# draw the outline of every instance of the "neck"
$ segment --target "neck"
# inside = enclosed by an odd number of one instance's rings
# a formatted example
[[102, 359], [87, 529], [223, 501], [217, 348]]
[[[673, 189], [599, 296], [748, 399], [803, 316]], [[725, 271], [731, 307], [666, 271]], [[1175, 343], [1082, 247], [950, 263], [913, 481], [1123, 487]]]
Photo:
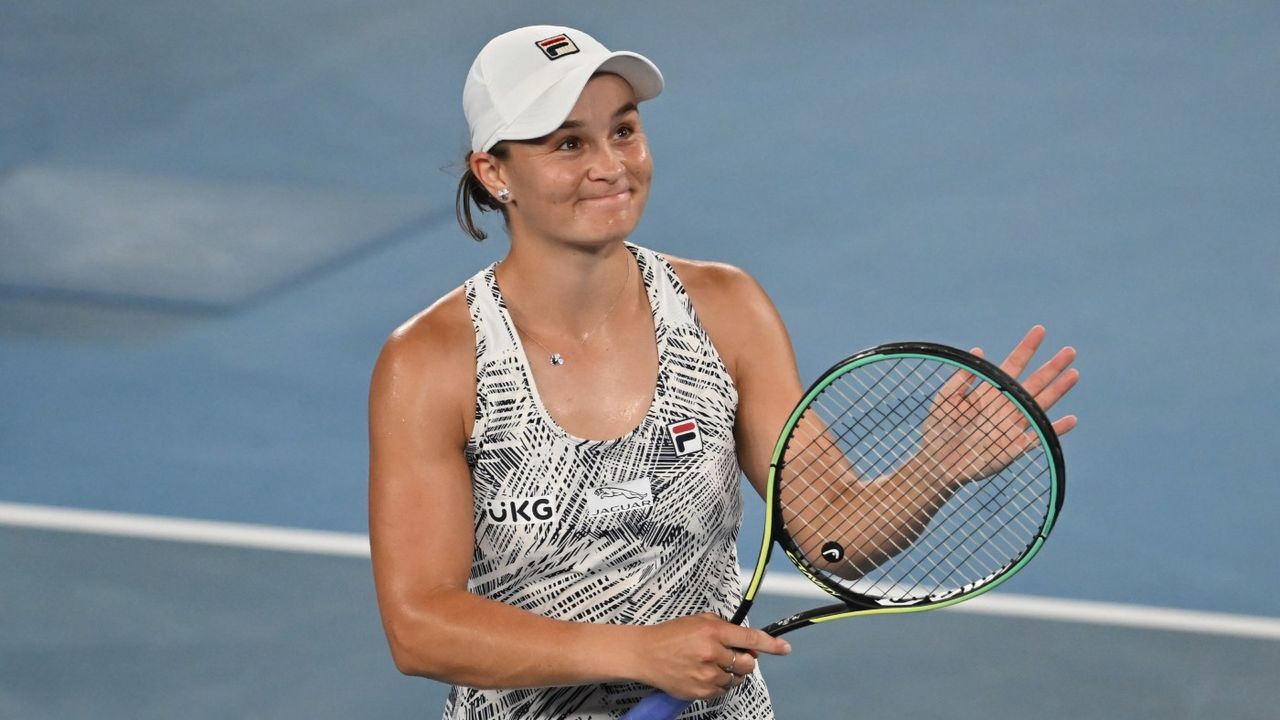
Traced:
[[621, 241], [593, 247], [560, 245], [536, 247], [531, 243], [512, 243], [511, 250], [497, 268], [498, 281], [509, 307], [513, 309], [522, 328], [546, 338], [576, 339], [591, 331], [615, 305], [621, 305], [620, 296], [634, 271], [627, 267], [636, 261]]

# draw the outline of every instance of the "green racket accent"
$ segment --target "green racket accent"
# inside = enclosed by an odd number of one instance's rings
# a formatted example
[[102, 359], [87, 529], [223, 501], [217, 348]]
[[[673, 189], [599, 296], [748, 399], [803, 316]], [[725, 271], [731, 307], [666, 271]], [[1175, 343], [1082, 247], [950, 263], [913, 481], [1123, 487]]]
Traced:
[[[775, 540], [803, 575], [841, 602], [800, 612], [762, 628], [775, 637], [800, 627], [866, 614], [900, 614], [947, 607], [995, 589], [1024, 567], [1041, 549], [1061, 510], [1065, 480], [1060, 445], [1046, 416], [1021, 386], [992, 363], [954, 348], [928, 343], [894, 343], [858, 353], [832, 367], [813, 384], [789, 416], [772, 453], [766, 484], [765, 527], [758, 561], [733, 622], [742, 624], [761, 586]], [[627, 713], [628, 720], [672, 720], [691, 703], [656, 692]], [[782, 505], [784, 486], [796, 508], [787, 508], [793, 522], [807, 532], [809, 549], [819, 548], [825, 567], [814, 565], [787, 528]], [[848, 389], [835, 385], [863, 367], [911, 360], [918, 361], [904, 372], [895, 363], [850, 380]], [[811, 408], [815, 417], [817, 435], [807, 443], [793, 435]], [[1002, 408], [1011, 403], [1035, 434], [1035, 444], [1022, 426]], [[871, 490], [881, 478], [888, 480], [889, 503]], [[798, 454], [789, 470], [787, 452], [794, 438]], [[958, 371], [973, 376], [957, 385], [949, 385]], [[864, 452], [869, 466], [860, 470], [855, 462]], [[831, 389], [829, 403], [817, 403]]]
[[[878, 347], [850, 357], [830, 369], [811, 386], [789, 416], [773, 450], [767, 481], [764, 532], [756, 566], [744, 594], [743, 606], [734, 617], [740, 623], [760, 589], [769, 560], [774, 540], [779, 540], [789, 560], [810, 580], [843, 603], [802, 613], [765, 628], [776, 635], [808, 624], [844, 618], [859, 614], [900, 614], [947, 607], [995, 589], [1023, 568], [1039, 552], [1056, 521], [1062, 504], [1062, 470], [1060, 449], [1047, 419], [1017, 382], [986, 361], [953, 348], [926, 343], [900, 343]], [[933, 598], [900, 604], [880, 603], [873, 598], [849, 597], [851, 591], [808, 569], [809, 564], [797, 550], [781, 520], [779, 493], [780, 474], [785, 471], [785, 456], [794, 431], [811, 407], [832, 385], [859, 368], [881, 362], [902, 360], [941, 363], [974, 376], [978, 381], [999, 389], [1011, 405], [1016, 408], [1035, 435], [1036, 445], [1043, 449], [1050, 475], [1059, 481], [1049, 483], [1047, 509], [1040, 532], [1016, 561], [989, 576]]]

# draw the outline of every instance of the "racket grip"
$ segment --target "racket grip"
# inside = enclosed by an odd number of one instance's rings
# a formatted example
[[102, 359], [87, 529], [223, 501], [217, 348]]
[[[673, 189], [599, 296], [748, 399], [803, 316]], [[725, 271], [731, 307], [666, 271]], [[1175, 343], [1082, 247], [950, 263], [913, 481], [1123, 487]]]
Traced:
[[692, 704], [692, 701], [681, 700], [662, 692], [656, 692], [644, 698], [622, 717], [622, 720], [673, 720], [685, 709]]

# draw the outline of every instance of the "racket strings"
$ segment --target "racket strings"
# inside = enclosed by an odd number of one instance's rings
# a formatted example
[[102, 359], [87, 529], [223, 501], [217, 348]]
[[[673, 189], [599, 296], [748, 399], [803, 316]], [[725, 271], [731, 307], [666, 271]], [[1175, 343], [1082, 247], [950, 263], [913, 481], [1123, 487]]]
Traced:
[[[915, 493], [903, 496], [903, 500], [895, 500], [886, 512], [881, 513], [882, 517], [888, 517], [892, 522], [877, 524], [878, 545], [888, 545], [887, 554], [891, 556], [896, 555], [908, 546], [896, 541], [885, 528], [899, 527], [905, 529], [909, 534], [922, 535], [926, 523], [916, 519], [922, 512], [933, 514], [946, 503], [946, 496], [924, 488]], [[848, 536], [848, 527], [841, 526], [834, 528], [810, 528], [811, 533], [826, 530], [827, 535]], [[855, 560], [850, 560], [851, 564], [862, 574], [874, 569], [874, 565], [869, 563], [864, 566]], [[923, 543], [932, 549], [936, 549], [927, 536], [917, 538], [917, 542]], [[942, 561], [949, 559], [950, 554], [940, 555]]]
[[[872, 449], [871, 453], [878, 460], [877, 465], [883, 465], [886, 471], [897, 467], [906, 453], [914, 450], [915, 444], [908, 435], [900, 433], [896, 441], [887, 447], [884, 441], [878, 442]], [[928, 401], [917, 393], [915, 401], [909, 412], [901, 412], [901, 408], [911, 396], [905, 398], [887, 412], [881, 412], [881, 420], [870, 430], [880, 430], [888, 419], [900, 425], [909, 419], [912, 414], [920, 410]], [[865, 386], [859, 399], [850, 399], [839, 384], [832, 384], [827, 390], [841, 396], [842, 408], [835, 416], [836, 421], [842, 420], [843, 416], [855, 411], [861, 398], [865, 397], [872, 389]], [[997, 424], [996, 420], [1017, 413], [1017, 408], [1010, 404], [1005, 404], [1006, 411], [1004, 416], [985, 422], [979, 429], [985, 430]], [[838, 447], [839, 443], [829, 441], [825, 432], [817, 440], [826, 440], [829, 447]], [[851, 427], [841, 434], [839, 440], [846, 440]], [[815, 402], [812, 406], [818, 409], [826, 409], [822, 403]], [[836, 422], [823, 423], [829, 427]], [[967, 449], [976, 450], [970, 443]], [[884, 449], [895, 451], [886, 453]], [[901, 386], [901, 379], [896, 385]], [[935, 473], [935, 478], [940, 477]]]
[[[835, 483], [854, 474], [851, 468], [837, 466], [843, 464], [848, 465], [847, 453], [840, 449], [840, 442], [830, 440], [827, 432], [820, 432], [800, 453], [812, 450], [815, 444], [821, 442], [824, 446], [813, 458], [794, 474], [797, 478], [811, 474], [815, 466], [829, 455], [828, 451], [833, 449], [837, 452], [834, 460], [818, 468], [817, 479], [826, 479], [826, 486], [809, 493], [817, 497], [804, 504], [808, 506], [822, 499]], [[833, 427], [859, 408], [860, 401], [868, 394], [865, 388], [859, 398], [851, 399], [839, 385], [833, 384], [826, 390], [840, 396], [839, 412], [833, 414], [826, 404], [816, 402], [810, 407], [835, 417], [832, 421], [824, 423], [825, 427]], [[880, 413], [870, 428], [862, 428], [864, 435], [881, 430], [887, 421], [893, 420], [891, 427], [901, 426], [911, 413], [901, 413], [902, 405], [912, 396], [906, 395], [896, 406]], [[885, 453], [882, 442], [863, 457], [871, 456], [874, 466], [883, 466], [886, 470], [897, 466], [901, 452]], [[907, 505], [900, 502], [899, 507], [914, 515], [922, 510], [935, 510], [941, 505], [934, 501], [922, 506], [918, 501]], [[879, 525], [876, 529], [881, 541], [890, 544], [894, 554], [905, 547], [894, 541], [887, 529], [888, 525]], [[866, 419], [872, 417], [872, 413], [864, 413], [838, 437], [845, 440], [850, 432], [861, 427]], [[805, 521], [812, 533], [821, 534], [828, 528], [815, 528], [800, 514], [800, 520]], [[889, 391], [898, 390], [909, 375], [903, 373]], [[901, 450], [907, 438], [900, 438], [895, 445]], [[813, 484], [802, 486], [813, 491]], [[915, 402], [916, 410], [923, 403]], [[909, 497], [904, 499], [909, 501], [918, 499]], [[865, 572], [871, 568], [858, 568]], [[820, 399], [828, 399], [824, 394]], [[904, 523], [908, 520], [902, 517]]]
[[[947, 363], [920, 358], [900, 359], [859, 367], [829, 385], [797, 424], [792, 439], [803, 441], [789, 448], [780, 503], [789, 529], [811, 569], [837, 584], [891, 599], [903, 599], [978, 580], [1007, 567], [1026, 551], [1042, 528], [1049, 496], [1049, 469], [1041, 453], [1030, 452], [1023, 411], [998, 388]], [[886, 500], [875, 498], [880, 480], [849, 480], [885, 476], [928, 449], [921, 446], [930, 431], [927, 421], [951, 422], [965, 437], [942, 437], [950, 451], [947, 458], [922, 458], [923, 482]], [[844, 562], [855, 570], [849, 578], [835, 576], [805, 548], [816, 548], [829, 537], [850, 540], [856, 548], [868, 543], [877, 551], [874, 557], [859, 550]], [[946, 460], [971, 478], [962, 487], [951, 488], [938, 460]], [[853, 514], [824, 507], [832, 496], [840, 497], [839, 508], [853, 504]], [[1008, 466], [989, 473], [992, 458], [1009, 458]], [[956, 398], [937, 396], [950, 383], [955, 384]], [[853, 457], [864, 464], [855, 470]]]
[[[976, 574], [970, 569], [976, 562], [990, 568], [998, 569], [1008, 564], [1008, 558], [1015, 557], [1022, 550], [1007, 545], [992, 553], [990, 542], [997, 539], [970, 518], [963, 522], [957, 522], [954, 515], [943, 515], [931, 533], [922, 532], [916, 540], [917, 551], [914, 556], [898, 555], [892, 560], [899, 565], [883, 565], [880, 588], [886, 595], [911, 596], [922, 590], [945, 586], [956, 576], [965, 577]], [[992, 503], [1007, 493], [1009, 482], [1002, 487], [983, 488], [989, 500], [979, 505], [978, 512], [986, 511], [990, 516]], [[917, 563], [915, 558], [933, 558], [929, 565]], [[1034, 504], [1034, 499], [1021, 504]], [[1020, 508], [1014, 507], [1014, 512], [1021, 512]]]
[[[808, 482], [801, 485], [806, 495], [814, 496], [802, 503], [807, 507], [814, 505], [834, 487], [831, 470], [837, 470], [838, 463], [827, 463], [819, 467], [816, 459], [794, 475], [798, 478], [816, 475], [815, 482]], [[941, 505], [937, 501], [921, 502], [927, 493], [919, 493], [915, 496], [903, 496], [899, 498], [889, 498], [893, 502], [892, 513], [900, 519], [899, 524], [914, 532], [921, 530], [923, 526], [911, 523], [909, 519], [924, 511], [935, 510]], [[890, 531], [893, 527], [886, 525], [881, 525], [869, 529], [877, 536], [865, 539], [881, 547], [887, 547], [889, 554], [895, 554], [904, 549], [905, 545], [898, 543]], [[798, 521], [804, 523], [809, 535], [830, 535], [832, 528], [825, 527], [828, 523], [817, 524], [806, 517], [802, 509], [796, 513]], [[847, 528], [834, 528], [841, 535], [847, 535]], [[849, 559], [857, 566], [857, 559]], [[872, 568], [858, 568], [864, 572]], [[824, 481], [825, 485], [820, 487], [818, 483]]]
[[[904, 575], [905, 581], [911, 585], [905, 592], [909, 593], [921, 584], [928, 575], [937, 575], [940, 567], [945, 573], [940, 583], [963, 570], [962, 565], [950, 561], [954, 552], [939, 551], [940, 545], [931, 539], [935, 534], [924, 534], [921, 521], [915, 520], [914, 515], [922, 505], [917, 498], [915, 502], [905, 507], [902, 503], [894, 507], [891, 514], [899, 516], [896, 521], [889, 519], [890, 523], [911, 526], [907, 532], [920, 535], [915, 540], [917, 546], [922, 545], [932, 552], [935, 559], [934, 567], [926, 569], [924, 573], [918, 572]], [[886, 532], [879, 532], [880, 547], [888, 546], [885, 555], [894, 556], [898, 555], [906, 548], [903, 544], [894, 540]], [[962, 542], [967, 542], [972, 538], [976, 530], [966, 533], [961, 525], [950, 531], [951, 535], [960, 537]], [[859, 575], [863, 575], [874, 569], [874, 565], [870, 561], [866, 564], [855, 563]], [[990, 552], [984, 552], [995, 568], [1007, 563], [995, 562], [998, 558]], [[827, 534], [837, 536], [848, 535], [846, 528], [837, 528]], [[932, 508], [936, 508], [939, 503], [935, 501], [927, 504]], [[903, 586], [903, 579], [899, 579], [894, 585]], [[910, 512], [914, 517], [902, 518]], [[912, 580], [912, 574], [919, 575], [916, 580]], [[891, 571], [881, 575], [892, 575]]]
[[[867, 395], [867, 389], [857, 398], [850, 398], [839, 384], [832, 384], [824, 391], [839, 395], [838, 412], [830, 412], [823, 403], [815, 401], [810, 409], [822, 410], [834, 418], [830, 421], [817, 420], [827, 428], [833, 427], [859, 409], [861, 402]], [[827, 444], [816, 453], [814, 459], [796, 472], [800, 475], [806, 474], [816, 462], [826, 457], [826, 450], [836, 449], [839, 453], [836, 460], [819, 469], [821, 476], [829, 477], [838, 464], [846, 462], [848, 453], [840, 449], [840, 442], [830, 440], [827, 432], [820, 430], [801, 452], [812, 450], [815, 443], [822, 442]], [[875, 460], [872, 467], [883, 467], [886, 472], [899, 464], [901, 452], [887, 453], [883, 450], [901, 450], [909, 439], [901, 436], [895, 446], [885, 448], [883, 442], [873, 446], [863, 457], [870, 457]], [[881, 429], [888, 420], [894, 421], [890, 427], [899, 426], [910, 417], [911, 413], [900, 413], [901, 407], [911, 396], [906, 394], [896, 407], [883, 411], [871, 427], [865, 429], [864, 435]], [[872, 413], [864, 412], [838, 437], [842, 441], [856, 428], [872, 417]], [[904, 374], [890, 391], [898, 389], [907, 378]], [[922, 403], [916, 402], [911, 412], [917, 411]], [[830, 397], [823, 394], [817, 400], [826, 400]]]
[[[1003, 494], [1003, 488], [978, 507], [972, 517], [968, 518], [949, 533], [948, 539], [953, 541], [950, 548], [945, 554], [937, 555], [936, 550], [925, 557], [936, 557], [933, 565], [919, 572], [921, 578], [935, 578], [939, 586], [948, 587], [956, 575], [964, 573], [965, 563], [950, 563], [954, 555], [967, 549], [975, 553], [981, 552], [988, 560], [983, 566], [995, 572], [1006, 566], [1026, 549], [1026, 545], [1021, 546], [1002, 542], [998, 548], [993, 548], [1000, 536], [991, 532], [993, 528], [990, 519], [982, 523], [975, 522], [983, 510], [990, 511], [990, 505]], [[1013, 509], [1015, 519], [1024, 515], [1024, 511], [1039, 503], [1046, 493], [1039, 493], [1019, 505], [1010, 502], [996, 509]], [[902, 595], [910, 596], [922, 589], [921, 582], [917, 582], [903, 590], [901, 581], [893, 589]], [[945, 562], [951, 569], [947, 574], [937, 577], [936, 573]], [[1028, 532], [1024, 525], [1020, 537], [1033, 538], [1038, 531]], [[975, 544], [970, 542], [981, 531], [989, 531]], [[1007, 488], [1013, 484], [1012, 480], [1003, 487]], [[1019, 491], [1017, 497], [1021, 498], [1024, 493]]]
[[[1039, 532], [1038, 526], [1030, 532], [1023, 526], [1014, 536], [1027, 539], [1024, 544], [1002, 543], [997, 549], [1002, 552], [993, 552], [993, 544], [1000, 538], [999, 534], [989, 534], [979, 539], [975, 550], [983, 553], [988, 561], [982, 566], [991, 569], [990, 575], [999, 572], [1017, 559], [1032, 543]], [[936, 577], [938, 585], [946, 587], [964, 583], [955, 583], [956, 576], [959, 575], [967, 582], [971, 580], [964, 575], [963, 564], [950, 563], [951, 570], [939, 578], [934, 574], [944, 562], [949, 562], [954, 555], [962, 551], [973, 537], [981, 531], [990, 531], [989, 523], [982, 524], [972, 523], [972, 527], [966, 536], [959, 539], [945, 556], [938, 559], [935, 564], [924, 572], [922, 577]], [[1015, 510], [1014, 518], [1026, 515], [1024, 511], [1043, 504], [1048, 494], [1046, 490], [1037, 494]], [[901, 592], [905, 595], [910, 596], [924, 589], [919, 581]]]
[[[887, 448], [882, 440], [871, 448], [871, 452], [879, 462], [875, 464], [883, 466], [881, 474], [887, 473], [900, 465], [904, 452], [914, 449], [914, 442], [909, 448], [906, 444], [911, 441], [911, 435], [900, 433], [897, 442]], [[918, 392], [907, 395], [892, 408], [886, 411], [881, 411], [881, 418], [874, 430], [880, 429], [886, 420], [894, 420], [894, 426], [900, 427], [905, 423], [929, 401], [928, 396], [921, 397]], [[845, 393], [841, 384], [833, 383], [826, 390], [839, 395], [843, 408], [837, 420], [857, 409], [860, 401], [875, 388], [867, 387], [864, 383], [862, 392], [858, 399], [852, 399]], [[899, 373], [900, 377], [891, 391], [898, 389], [905, 381], [911, 377], [911, 373]], [[908, 412], [902, 412], [902, 406], [914, 397], [915, 401]], [[922, 379], [917, 375], [916, 390], [923, 384]], [[976, 448], [969, 444], [968, 449], [977, 455]], [[1016, 408], [1006, 406], [1008, 410], [1016, 413]], [[890, 453], [884, 453], [884, 449], [897, 451]], [[997, 424], [993, 421], [985, 424], [989, 426]], [[990, 427], [979, 427], [981, 431]], [[848, 436], [846, 431], [841, 437]], [[896, 371], [896, 367], [890, 369]]]
[[[950, 532], [953, 538], [958, 538], [957, 544], [948, 551], [944, 548], [940, 550], [938, 545], [930, 539], [931, 535], [924, 535], [920, 523], [912, 518], [912, 532], [921, 533], [921, 537], [916, 542], [923, 545], [932, 553], [931, 557], [935, 559], [934, 566], [928, 568], [921, 574], [921, 578], [935, 575], [941, 570], [946, 572], [938, 581], [944, 584], [953, 576], [962, 571], [962, 565], [952, 562], [952, 558], [963, 545], [971, 540], [979, 528], [975, 527], [966, 532], [964, 526], [959, 526]], [[977, 547], [991, 562], [993, 566], [998, 567], [1006, 563], [1003, 559], [998, 558], [984, 546]], [[902, 524], [902, 504], [893, 507], [892, 514], [899, 516], [895, 523]], [[914, 581], [904, 592], [894, 587], [894, 592], [903, 592], [910, 594], [919, 587], [920, 581]], [[926, 503], [932, 509], [936, 508], [944, 501], [940, 496], [933, 502]], [[1002, 488], [998, 491], [990, 494], [992, 499], [997, 498], [1007, 488]], [[981, 509], [989, 509], [992, 501], [987, 501]], [[900, 550], [902, 546], [895, 543], [894, 550]], [[921, 504], [917, 501], [912, 508], [919, 508]], [[866, 571], [870, 568], [860, 567], [860, 571]], [[842, 528], [835, 531], [840, 534]], [[910, 582], [909, 574], [906, 581]]]
[[[914, 443], [908, 444], [911, 439], [904, 435], [886, 449], [884, 442], [880, 442], [868, 453], [875, 461], [872, 466], [879, 466], [886, 472], [900, 465], [902, 457], [914, 448]], [[899, 426], [924, 405], [926, 400], [918, 399], [908, 412], [902, 412], [902, 405], [912, 396], [908, 395], [894, 407], [882, 413], [878, 423], [863, 434], [881, 430], [885, 422], [892, 419], [894, 426]], [[837, 383], [827, 389], [840, 396], [840, 413], [836, 415], [835, 421], [825, 424], [830, 427], [858, 408], [859, 402], [871, 389], [864, 387], [859, 400], [851, 399]], [[800, 452], [811, 450], [816, 443], [824, 442], [826, 446], [822, 448], [808, 464], [800, 469], [797, 474], [804, 475], [820, 460], [827, 455], [826, 450], [838, 447], [838, 443], [829, 440], [826, 433], [821, 433]], [[832, 472], [838, 463], [834, 462], [818, 468], [820, 477], [828, 477], [828, 486], [839, 479], [840, 475]], [[936, 510], [942, 503], [935, 500], [923, 506], [918, 503], [908, 506], [909, 511], [916, 512], [926, 509]], [[893, 389], [897, 389], [909, 377], [910, 373], [901, 374]], [[856, 421], [855, 426], [859, 426], [871, 413], [865, 413]], [[820, 410], [827, 410], [821, 402], [813, 405]], [[841, 433], [841, 439], [846, 438], [852, 427]], [[845, 454], [842, 450], [838, 458], [843, 462]], [[927, 493], [921, 492], [916, 495], [922, 497]], [[936, 472], [933, 479], [940, 480]]]

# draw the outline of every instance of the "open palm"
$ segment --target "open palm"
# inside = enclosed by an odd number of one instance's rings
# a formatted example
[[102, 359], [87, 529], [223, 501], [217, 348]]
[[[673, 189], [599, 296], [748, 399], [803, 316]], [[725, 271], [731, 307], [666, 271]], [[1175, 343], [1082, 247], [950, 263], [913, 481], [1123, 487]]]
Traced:
[[[932, 480], [952, 488], [987, 477], [999, 472], [1036, 444], [1038, 440], [1027, 419], [1013, 401], [996, 388], [986, 383], [974, 383], [974, 376], [958, 369], [934, 397], [922, 430], [921, 446], [917, 458], [919, 469]], [[1077, 370], [1069, 367], [1075, 356], [1074, 349], [1065, 347], [1021, 383], [1046, 412], [1076, 384], [1079, 375]], [[1044, 337], [1044, 327], [1034, 326], [1000, 366], [1005, 372], [1015, 379], [1024, 371]], [[1066, 416], [1052, 423], [1056, 433], [1063, 435], [1076, 425], [1075, 416]], [[982, 357], [981, 348], [974, 348], [973, 353]]]

